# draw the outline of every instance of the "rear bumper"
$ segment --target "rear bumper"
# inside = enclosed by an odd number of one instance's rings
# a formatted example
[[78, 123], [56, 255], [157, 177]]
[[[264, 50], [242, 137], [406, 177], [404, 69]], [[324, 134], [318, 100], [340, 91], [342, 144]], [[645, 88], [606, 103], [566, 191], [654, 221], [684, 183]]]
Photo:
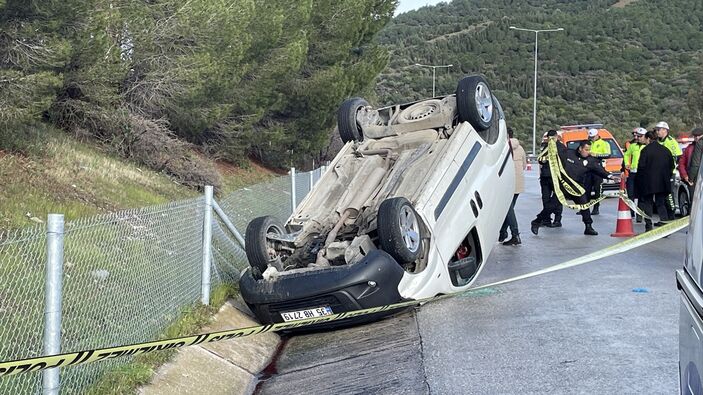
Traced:
[[[329, 306], [334, 314], [395, 303], [403, 300], [398, 291], [398, 285], [404, 273], [402, 267], [388, 254], [380, 250], [376, 250], [367, 255], [362, 261], [350, 266], [340, 266], [289, 274], [272, 281], [255, 280], [248, 269], [240, 278], [240, 291], [244, 300], [252, 311], [263, 324], [279, 323], [284, 321], [281, 313]], [[308, 326], [303, 330], [337, 327], [357, 323], [371, 321], [395, 311], [381, 313]]]
[[[616, 196], [619, 194], [620, 188], [620, 181], [616, 182], [612, 180], [605, 179], [602, 183], [602, 191], [604, 196]], [[619, 175], [619, 173], [610, 173], [615, 175]]]

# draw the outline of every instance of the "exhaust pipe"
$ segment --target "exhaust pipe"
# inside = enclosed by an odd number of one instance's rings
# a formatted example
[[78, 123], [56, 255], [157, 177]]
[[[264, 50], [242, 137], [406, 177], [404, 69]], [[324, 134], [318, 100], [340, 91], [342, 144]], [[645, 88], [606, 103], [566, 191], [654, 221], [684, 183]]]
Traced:
[[346, 219], [356, 219], [358, 216], [365, 202], [369, 199], [380, 183], [387, 172], [387, 169], [383, 167], [374, 168], [363, 188], [349, 204], [347, 208], [343, 212], [335, 226], [327, 236], [323, 248], [318, 252], [315, 266], [329, 266], [329, 262], [324, 256], [327, 248], [336, 238]]

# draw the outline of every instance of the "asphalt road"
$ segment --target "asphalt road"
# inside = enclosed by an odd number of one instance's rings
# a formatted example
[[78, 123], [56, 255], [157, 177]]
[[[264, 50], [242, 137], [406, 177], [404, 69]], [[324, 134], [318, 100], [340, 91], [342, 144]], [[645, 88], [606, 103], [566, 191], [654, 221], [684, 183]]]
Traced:
[[[629, 252], [581, 266], [485, 290], [476, 295], [456, 298], [428, 304], [413, 311], [372, 324], [338, 331], [294, 337], [288, 341], [276, 364], [275, 374], [262, 380], [257, 390], [261, 394], [313, 393], [318, 394], [360, 393], [417, 394], [440, 394], [619, 393], [673, 394], [678, 392], [678, 295], [674, 271], [682, 266], [685, 232], [680, 232], [667, 238]], [[584, 236], [580, 216], [566, 209], [561, 229], [540, 229], [540, 236], [530, 234], [529, 223], [541, 206], [536, 172], [530, 172], [526, 181], [528, 191], [518, 198], [517, 209], [523, 244], [516, 247], [496, 246], [477, 284], [484, 284], [532, 271], [592, 252], [620, 241], [608, 235], [615, 230], [617, 199], [607, 199], [593, 225], [601, 234], [596, 237]], [[635, 231], [643, 232], [643, 225], [636, 224]]]

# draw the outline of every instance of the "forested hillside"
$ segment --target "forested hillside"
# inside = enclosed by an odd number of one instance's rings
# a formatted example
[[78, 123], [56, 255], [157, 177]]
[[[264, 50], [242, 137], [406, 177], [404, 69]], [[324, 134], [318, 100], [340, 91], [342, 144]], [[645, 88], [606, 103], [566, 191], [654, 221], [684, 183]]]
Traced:
[[98, 142], [111, 151], [172, 176], [184, 185], [219, 184], [219, 176], [208, 158], [223, 158], [236, 163], [252, 155], [266, 164], [284, 167], [310, 158], [326, 145], [337, 105], [346, 97], [372, 89], [375, 76], [388, 65], [388, 53], [372, 40], [391, 17], [397, 0], [359, 0], [352, 3], [329, 0], [43, 0], [0, 0], [0, 150], [24, 152], [42, 144], [44, 130], [57, 127], [82, 139]]
[[509, 122], [520, 136], [531, 142], [534, 33], [509, 30], [510, 26], [537, 29], [563, 27], [565, 32], [543, 33], [539, 34], [538, 129], [542, 131], [555, 126], [577, 122], [601, 121], [621, 135], [639, 125], [648, 126], [658, 120], [667, 120], [676, 131], [688, 131], [695, 122], [700, 123], [703, 104], [701, 57], [703, 50], [703, 2], [699, 0], [643, 0], [633, 1], [601, 0], [456, 0], [450, 3], [424, 8], [398, 16], [379, 34], [379, 42], [391, 51], [391, 63], [382, 75], [376, 90], [382, 104], [431, 96], [432, 82], [431, 70], [412, 66], [416, 63], [433, 64], [454, 64], [453, 69], [437, 69], [437, 94], [453, 93], [457, 81], [463, 74], [484, 73], [504, 105]]

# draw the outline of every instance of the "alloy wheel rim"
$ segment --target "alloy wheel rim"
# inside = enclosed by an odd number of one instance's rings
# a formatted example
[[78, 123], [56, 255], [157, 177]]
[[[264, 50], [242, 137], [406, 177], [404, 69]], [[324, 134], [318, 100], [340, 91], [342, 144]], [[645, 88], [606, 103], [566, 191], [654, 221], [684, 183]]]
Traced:
[[492, 118], [493, 112], [493, 102], [492, 95], [488, 87], [485, 83], [481, 82], [477, 84], [475, 92], [475, 98], [476, 108], [481, 118], [485, 122], [490, 122]]
[[410, 252], [414, 253], [418, 250], [420, 245], [419, 224], [416, 216], [413, 210], [408, 206], [403, 206], [400, 211], [399, 223], [400, 229], [404, 244]]

